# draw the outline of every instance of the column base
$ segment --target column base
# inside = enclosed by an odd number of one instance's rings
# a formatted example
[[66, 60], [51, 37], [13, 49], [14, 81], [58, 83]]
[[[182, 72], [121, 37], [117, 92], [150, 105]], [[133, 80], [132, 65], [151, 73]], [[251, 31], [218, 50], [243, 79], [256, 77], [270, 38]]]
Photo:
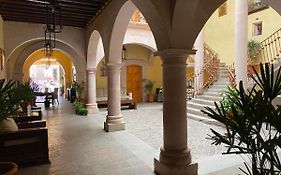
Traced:
[[119, 116], [107, 116], [106, 122], [104, 122], [104, 130], [107, 132], [111, 132], [125, 130], [125, 121], [124, 123], [123, 119], [121, 115]]
[[124, 122], [122, 123], [117, 124], [113, 124], [105, 122], [104, 123], [104, 130], [107, 132], [111, 132], [125, 130], [125, 123]]
[[154, 170], [157, 175], [198, 175], [198, 164], [196, 163], [192, 164], [192, 163], [188, 165], [184, 166], [168, 166], [162, 163], [156, 159], [154, 159]]
[[99, 110], [96, 102], [95, 104], [86, 104], [87, 110], [88, 108], [88, 113], [91, 114], [95, 114], [99, 112]]

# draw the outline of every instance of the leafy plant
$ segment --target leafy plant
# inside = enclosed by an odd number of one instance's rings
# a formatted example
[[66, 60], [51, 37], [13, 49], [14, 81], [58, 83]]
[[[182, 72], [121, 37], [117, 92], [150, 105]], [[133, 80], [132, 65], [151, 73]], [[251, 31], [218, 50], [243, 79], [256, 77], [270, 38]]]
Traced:
[[36, 97], [36, 96], [33, 90], [29, 84], [27, 83], [25, 84], [20, 84], [15, 90], [16, 95], [17, 93], [17, 98], [19, 98], [24, 101], [26, 102], [30, 102], [34, 100]]
[[19, 103], [20, 105], [21, 100], [20, 98], [16, 98], [17, 96], [17, 95], [14, 88], [15, 82], [11, 81], [6, 82], [6, 80], [5, 79], [1, 79], [0, 82], [0, 122], [8, 118], [13, 116], [13, 115], [17, 114], [18, 108]]
[[[251, 89], [252, 90], [245, 91], [242, 82], [239, 83], [239, 89], [234, 90], [239, 94], [230, 97], [228, 96], [233, 103], [230, 110], [232, 114], [231, 118], [227, 117], [227, 112], [223, 104], [215, 103], [216, 108], [215, 110], [207, 107], [202, 112], [206, 114], [210, 117], [220, 122], [226, 126], [226, 133], [219, 133], [211, 128], [212, 135], [208, 135], [208, 139], [213, 140], [212, 144], [218, 145], [223, 144], [228, 148], [225, 154], [246, 154], [250, 159], [251, 165], [244, 163], [246, 167], [246, 170], [239, 168], [243, 173], [249, 175], [273, 175], [281, 173], [281, 164], [276, 150], [281, 147], [281, 105], [275, 108], [272, 103], [272, 100], [276, 98], [281, 92], [281, 68], [279, 68], [278, 72], [274, 72], [273, 65], [270, 69], [269, 63], [264, 65], [260, 64], [260, 76], [254, 68], [255, 75], [251, 78], [258, 84]], [[259, 90], [255, 89], [258, 85]]]
[[151, 80], [146, 80], [146, 83], [144, 87], [145, 92], [149, 94], [152, 94], [153, 89], [155, 82]]
[[74, 106], [76, 114], [81, 115], [87, 115], [88, 113], [88, 111], [84, 103], [81, 102], [76, 100], [74, 103]]
[[77, 92], [78, 95], [78, 99], [79, 101], [82, 95], [83, 87], [75, 81], [72, 83], [72, 88], [75, 89], [76, 93]]
[[258, 42], [254, 40], [250, 40], [248, 43], [248, 57], [254, 61], [255, 59], [256, 61], [258, 51], [260, 48], [261, 47], [259, 42]]
[[226, 111], [226, 112], [230, 113], [231, 111], [231, 106], [237, 107], [236, 106], [237, 101], [235, 100], [239, 94], [240, 93], [236, 90], [238, 89], [233, 88], [229, 86], [228, 85], [227, 89], [223, 90], [220, 94], [222, 96], [222, 100], [220, 102]]

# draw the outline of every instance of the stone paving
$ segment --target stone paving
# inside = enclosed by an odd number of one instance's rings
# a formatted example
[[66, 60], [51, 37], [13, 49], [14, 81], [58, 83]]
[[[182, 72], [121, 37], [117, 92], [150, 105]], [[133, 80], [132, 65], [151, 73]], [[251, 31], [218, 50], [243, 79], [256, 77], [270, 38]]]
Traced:
[[[60, 105], [43, 112], [44, 117], [47, 121], [49, 136], [49, 149], [51, 164], [20, 169], [18, 175], [68, 175], [72, 174], [99, 175], [153, 175], [153, 159], [159, 156], [159, 149], [162, 144], [162, 104], [152, 103], [154, 104], [139, 104], [137, 110], [124, 110], [122, 111], [126, 124], [127, 129], [124, 131], [109, 133], [103, 132], [103, 123], [107, 114], [106, 109], [102, 109], [99, 114], [84, 117], [75, 115], [71, 104], [63, 101]], [[199, 162], [199, 174], [208, 174], [219, 170], [218, 165], [212, 162], [221, 162], [225, 164], [225, 167], [233, 167], [233, 159], [227, 158], [222, 161], [221, 157], [222, 147], [211, 146], [209, 141], [205, 139], [211, 125], [204, 124], [193, 120], [189, 120], [189, 131], [188, 135], [190, 148], [195, 162]], [[212, 127], [218, 130], [224, 129], [213, 125]], [[241, 162], [239, 159], [235, 164]]]
[[[124, 119], [126, 123], [126, 130], [140, 139], [154, 148], [159, 149], [163, 144], [163, 129], [162, 116], [163, 112], [161, 103], [144, 103], [138, 105], [138, 110], [123, 110], [122, 112]], [[221, 154], [223, 150], [224, 150], [222, 146], [217, 146], [211, 145], [211, 141], [206, 139], [207, 135], [211, 134], [210, 127], [219, 132], [223, 132], [224, 128], [214, 125], [207, 124], [190, 119], [188, 121], [188, 144], [192, 154], [194, 160], [198, 159], [202, 157], [211, 156], [218, 154]], [[105, 116], [107, 111], [103, 109], [99, 112]]]

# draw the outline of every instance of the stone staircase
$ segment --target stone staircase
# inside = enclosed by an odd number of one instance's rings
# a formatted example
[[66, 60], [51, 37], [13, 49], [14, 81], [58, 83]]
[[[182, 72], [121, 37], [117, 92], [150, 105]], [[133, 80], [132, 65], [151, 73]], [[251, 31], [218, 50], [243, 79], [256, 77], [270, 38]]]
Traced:
[[222, 98], [219, 93], [229, 85], [228, 71], [228, 67], [223, 63], [220, 63], [219, 70], [219, 79], [210, 86], [202, 95], [198, 95], [194, 98], [187, 102], [187, 117], [196, 120], [201, 121], [207, 123], [220, 125], [220, 123], [210, 118], [201, 112], [202, 108], [203, 110], [205, 106], [208, 106], [212, 108], [215, 108], [214, 102], [219, 102]]

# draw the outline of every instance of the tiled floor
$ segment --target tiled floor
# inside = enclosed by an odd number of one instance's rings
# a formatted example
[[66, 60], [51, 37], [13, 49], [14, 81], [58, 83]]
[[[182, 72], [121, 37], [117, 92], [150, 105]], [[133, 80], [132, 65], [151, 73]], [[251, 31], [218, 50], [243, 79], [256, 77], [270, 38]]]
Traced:
[[[159, 149], [162, 144], [162, 104], [142, 104], [138, 106], [138, 110], [126, 110], [122, 111], [126, 124], [127, 130], [111, 133], [107, 133], [103, 131], [103, 124], [106, 114], [106, 110], [101, 110], [99, 114], [84, 117], [73, 114], [73, 110], [71, 104], [67, 102], [62, 102], [61, 104], [44, 112], [44, 116], [47, 121], [49, 133], [49, 143], [51, 164], [21, 169], [18, 174], [21, 175], [74, 175], [78, 174], [93, 175], [153, 175], [153, 158], [158, 157], [159, 153]], [[200, 174], [208, 174], [212, 171], [217, 171], [223, 168], [217, 164], [213, 164], [212, 160], [221, 160], [221, 156], [215, 154], [220, 154], [223, 147], [218, 147], [210, 146], [210, 141], [205, 139], [210, 127], [209, 125], [190, 120], [189, 119], [188, 132], [189, 145], [195, 162], [199, 162]], [[226, 157], [224, 163], [225, 167], [230, 167], [237, 164], [241, 161], [236, 159], [236, 162]], [[223, 130], [219, 127], [211, 126], [218, 130]]]

